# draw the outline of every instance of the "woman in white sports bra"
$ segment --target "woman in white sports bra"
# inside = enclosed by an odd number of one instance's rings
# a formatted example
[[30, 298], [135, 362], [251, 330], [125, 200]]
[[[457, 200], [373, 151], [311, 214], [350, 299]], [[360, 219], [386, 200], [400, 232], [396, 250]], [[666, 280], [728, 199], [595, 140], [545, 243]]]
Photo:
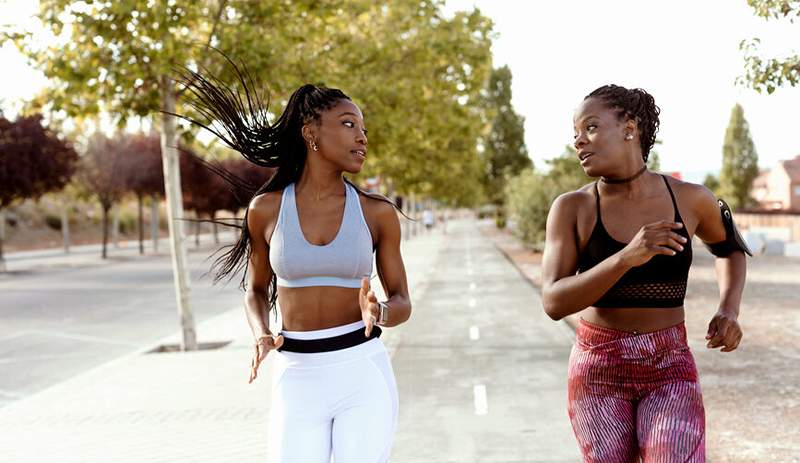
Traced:
[[[192, 122], [210, 130], [224, 142], [255, 164], [277, 169], [267, 183], [256, 191], [246, 213], [239, 241], [217, 261], [217, 280], [234, 274], [246, 264], [244, 276], [246, 315], [255, 340], [249, 381], [253, 382], [267, 353], [275, 364], [270, 412], [270, 462], [327, 463], [375, 463], [388, 461], [398, 414], [397, 388], [387, 352], [379, 337], [382, 327], [395, 326], [408, 320], [411, 310], [405, 271], [400, 252], [400, 226], [394, 205], [382, 196], [362, 192], [344, 178], [343, 173], [359, 173], [367, 156], [367, 133], [360, 108], [339, 90], [305, 84], [292, 94], [282, 115], [271, 125], [267, 120], [267, 108], [253, 88], [248, 74], [231, 63], [241, 80], [237, 83], [245, 92], [244, 98], [215, 79], [185, 69], [184, 83], [196, 99], [191, 103], [215, 123]], [[373, 271], [373, 250], [378, 274], [389, 300], [379, 302], [368, 284]], [[269, 314], [279, 302], [284, 327], [278, 334], [269, 327]]]

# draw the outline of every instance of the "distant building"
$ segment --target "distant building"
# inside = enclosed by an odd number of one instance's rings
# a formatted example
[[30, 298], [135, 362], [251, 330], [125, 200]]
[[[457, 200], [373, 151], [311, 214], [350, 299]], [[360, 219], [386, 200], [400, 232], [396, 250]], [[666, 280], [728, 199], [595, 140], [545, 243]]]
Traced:
[[800, 154], [793, 159], [782, 161], [773, 169], [762, 171], [754, 180], [751, 191], [751, 197], [757, 201], [759, 208], [771, 210], [800, 211]]

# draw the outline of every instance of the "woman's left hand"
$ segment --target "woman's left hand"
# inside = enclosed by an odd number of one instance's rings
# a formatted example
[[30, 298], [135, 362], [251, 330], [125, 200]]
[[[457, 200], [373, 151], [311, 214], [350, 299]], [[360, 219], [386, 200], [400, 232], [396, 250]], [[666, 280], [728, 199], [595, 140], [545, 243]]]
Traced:
[[738, 323], [736, 314], [721, 308], [710, 321], [706, 337], [708, 348], [716, 348], [722, 346], [721, 352], [729, 352], [735, 350], [738, 346], [742, 337], [742, 331]]
[[365, 336], [369, 337], [374, 326], [377, 322], [380, 313], [377, 299], [374, 292], [370, 288], [369, 278], [362, 278], [361, 287], [359, 295], [359, 301], [362, 317], [365, 324]]

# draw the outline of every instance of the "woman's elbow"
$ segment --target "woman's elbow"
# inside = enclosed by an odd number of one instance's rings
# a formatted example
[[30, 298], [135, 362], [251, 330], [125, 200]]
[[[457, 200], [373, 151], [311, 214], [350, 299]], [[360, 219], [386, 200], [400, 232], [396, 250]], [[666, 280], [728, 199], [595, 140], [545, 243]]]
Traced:
[[545, 313], [553, 320], [557, 321], [563, 318], [564, 315], [559, 304], [555, 300], [555, 299], [547, 287], [543, 287], [541, 298], [543, 308]]

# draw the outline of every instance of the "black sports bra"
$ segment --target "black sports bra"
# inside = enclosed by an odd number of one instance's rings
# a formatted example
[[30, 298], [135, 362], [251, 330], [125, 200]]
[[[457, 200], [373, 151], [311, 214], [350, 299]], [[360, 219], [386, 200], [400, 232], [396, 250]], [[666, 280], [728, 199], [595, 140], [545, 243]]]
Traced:
[[[684, 226], [675, 232], [687, 238], [687, 242], [683, 245], [684, 249], [673, 256], [663, 255], [656, 255], [643, 265], [628, 270], [593, 306], [600, 308], [646, 307], [659, 308], [681, 307], [684, 301], [689, 270], [692, 259], [691, 239]], [[595, 226], [585, 248], [580, 252], [578, 262], [578, 273], [585, 272], [622, 249], [628, 244], [613, 239], [606, 230], [602, 222], [600, 208], [600, 197], [597, 183], [595, 183], [597, 218]], [[683, 223], [673, 192], [665, 176], [661, 175], [672, 199], [674, 210], [674, 221]]]

